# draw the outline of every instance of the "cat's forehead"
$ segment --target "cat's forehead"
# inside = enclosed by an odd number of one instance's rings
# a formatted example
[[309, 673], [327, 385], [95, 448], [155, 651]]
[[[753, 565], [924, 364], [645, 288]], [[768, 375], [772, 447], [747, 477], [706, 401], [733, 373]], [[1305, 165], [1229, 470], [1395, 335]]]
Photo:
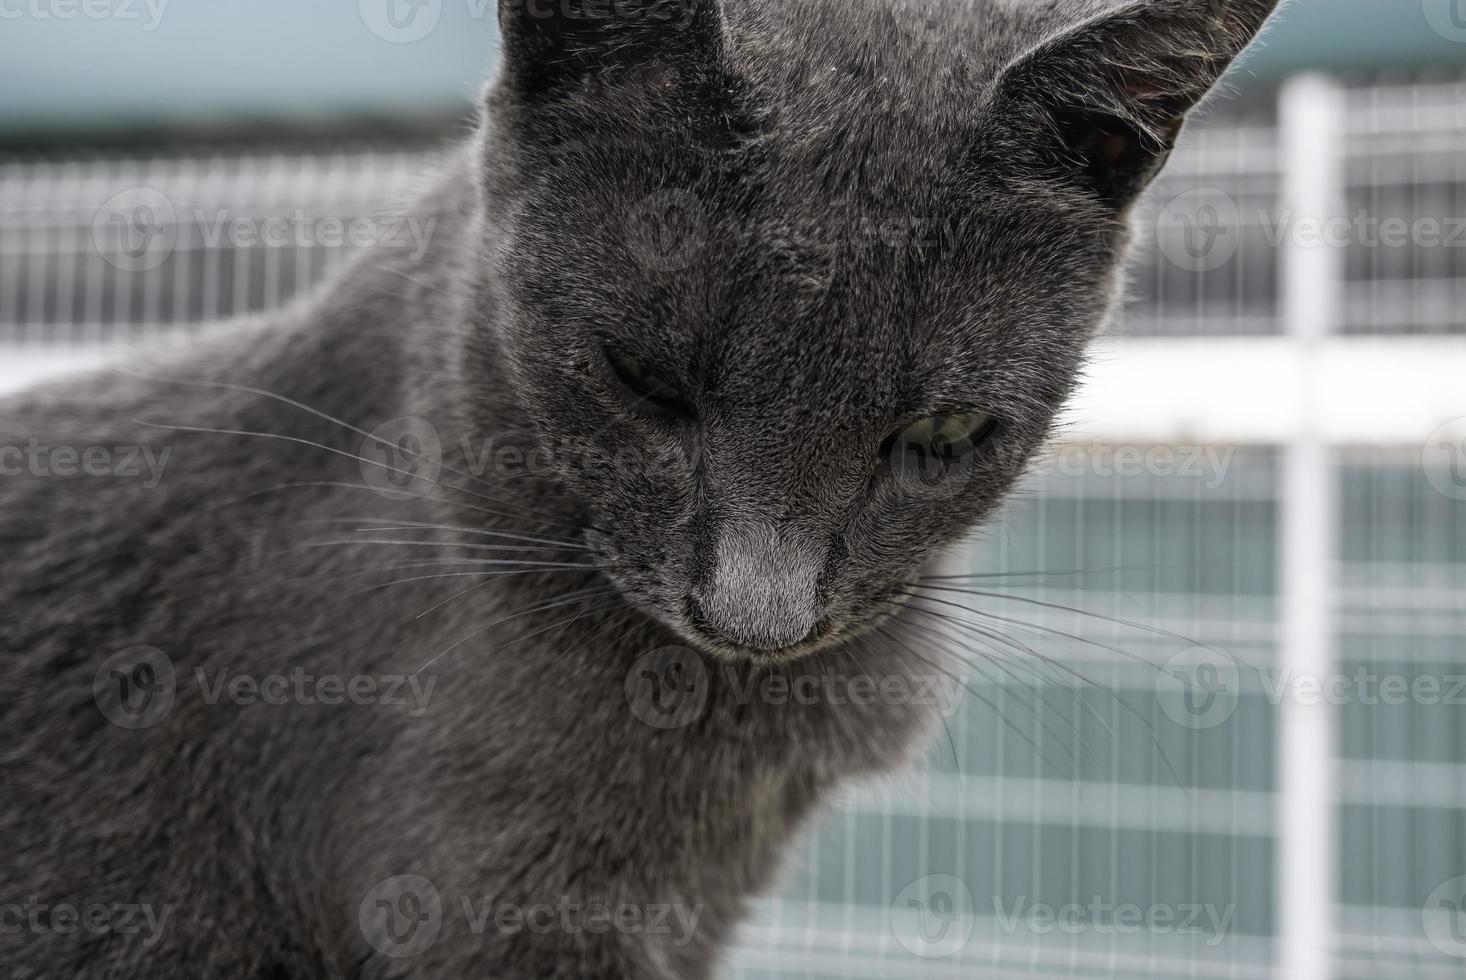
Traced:
[[728, 60], [746, 69], [779, 72], [834, 69], [857, 75], [899, 73], [919, 88], [942, 81], [940, 76], [960, 65], [979, 71], [1007, 60], [1038, 31], [1056, 19], [1072, 19], [1103, 0], [804, 0], [798, 3], [769, 3], [762, 0], [719, 0]]
[[[927, 32], [924, 19], [887, 3], [855, 3], [845, 9], [819, 2], [808, 4], [778, 4], [749, 20], [730, 16], [722, 67], [745, 98], [759, 130], [788, 151], [801, 151], [816, 159], [829, 159], [875, 146], [913, 151], [924, 141], [945, 141], [979, 119], [985, 96], [1006, 58], [1001, 52], [1013, 47], [990, 32], [977, 33], [978, 43], [958, 43], [955, 24], [945, 22], [941, 39]], [[777, 27], [764, 22], [776, 18]]]
[[612, 140], [599, 135], [556, 151], [519, 221], [537, 298], [553, 297], [565, 320], [600, 323], [610, 334], [624, 333], [656, 355], [737, 363], [740, 352], [756, 348], [787, 363], [803, 362], [808, 376], [824, 373], [814, 356], [841, 367], [831, 377], [869, 380], [872, 365], [929, 374], [926, 364], [951, 364], [948, 375], [961, 375], [959, 355], [980, 341], [987, 359], [1007, 357], [1015, 296], [1031, 312], [1041, 312], [1055, 297], [1028, 297], [1020, 287], [1025, 276], [1062, 275], [1074, 267], [1058, 248], [1074, 232], [1060, 214], [1046, 214], [1020, 195], [1004, 193], [1001, 175], [977, 173], [966, 135], [947, 144], [895, 138], [881, 126], [809, 134], [781, 126], [735, 146], [695, 140]]

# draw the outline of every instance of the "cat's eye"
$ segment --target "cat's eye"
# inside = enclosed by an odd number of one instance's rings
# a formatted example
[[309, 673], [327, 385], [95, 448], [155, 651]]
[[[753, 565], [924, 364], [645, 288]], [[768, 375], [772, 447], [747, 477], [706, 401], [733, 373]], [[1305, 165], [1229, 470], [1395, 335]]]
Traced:
[[688, 409], [678, 389], [659, 376], [641, 360], [635, 357], [607, 352], [607, 357], [614, 374], [626, 391], [642, 408], [660, 413], [686, 413]]
[[934, 481], [975, 461], [991, 442], [999, 427], [997, 419], [988, 413], [975, 412], [960, 414], [931, 416], [917, 420], [889, 436], [881, 448], [881, 466], [895, 476], [927, 482]]

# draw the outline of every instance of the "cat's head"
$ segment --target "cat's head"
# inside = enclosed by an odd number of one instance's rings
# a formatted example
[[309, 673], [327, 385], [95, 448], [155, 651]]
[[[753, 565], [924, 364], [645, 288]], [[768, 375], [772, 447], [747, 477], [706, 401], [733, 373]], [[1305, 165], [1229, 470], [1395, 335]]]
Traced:
[[502, 67], [488, 95], [482, 159], [487, 210], [483, 299], [523, 404], [592, 525], [586, 535], [616, 586], [634, 603], [708, 651], [788, 658], [855, 633], [892, 608], [913, 576], [990, 512], [1019, 477], [1075, 383], [1086, 345], [1111, 309], [1131, 205], [1165, 160], [1185, 116], [1260, 29], [1277, 0], [1157, 0], [901, 3], [883, 0], [502, 0]]

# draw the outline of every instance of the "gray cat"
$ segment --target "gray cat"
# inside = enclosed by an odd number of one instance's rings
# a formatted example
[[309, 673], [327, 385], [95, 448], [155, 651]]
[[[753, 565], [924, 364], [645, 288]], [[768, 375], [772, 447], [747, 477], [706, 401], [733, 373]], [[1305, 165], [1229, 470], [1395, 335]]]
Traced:
[[0, 403], [0, 444], [17, 449], [0, 484], [0, 639], [5, 657], [0, 714], [0, 956], [8, 977], [291, 978], [317, 977], [702, 978], [712, 975], [750, 896], [770, 887], [783, 849], [839, 781], [901, 765], [924, 749], [938, 713], [914, 694], [958, 666], [953, 623], [917, 614], [933, 560], [992, 511], [1040, 445], [1114, 299], [1131, 204], [1163, 163], [1185, 116], [1262, 27], [1276, 0], [958, 0], [897, 6], [887, 0], [505, 1], [500, 10], [504, 54], [474, 138], [453, 154], [412, 213], [435, 230], [424, 256], [378, 246], [318, 293], [266, 322], [233, 325], [190, 353], [42, 388]]

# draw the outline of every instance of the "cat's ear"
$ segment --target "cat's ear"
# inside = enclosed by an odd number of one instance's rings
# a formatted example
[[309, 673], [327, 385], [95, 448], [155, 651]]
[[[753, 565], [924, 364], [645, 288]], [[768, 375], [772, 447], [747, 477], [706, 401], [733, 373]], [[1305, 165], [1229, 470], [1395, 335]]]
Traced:
[[499, 0], [499, 19], [504, 73], [524, 94], [548, 94], [591, 75], [642, 68], [649, 65], [681, 63], [699, 67], [716, 51], [720, 29], [716, 0]]
[[1128, 206], [1160, 170], [1179, 135], [1187, 115], [1213, 87], [1226, 69], [1260, 32], [1279, 0], [1106, 0], [1110, 6], [1044, 40], [1015, 60], [1000, 77], [996, 106], [1003, 118], [1030, 122], [1024, 137], [1032, 139], [1041, 175], [1076, 182], [1119, 210]]

